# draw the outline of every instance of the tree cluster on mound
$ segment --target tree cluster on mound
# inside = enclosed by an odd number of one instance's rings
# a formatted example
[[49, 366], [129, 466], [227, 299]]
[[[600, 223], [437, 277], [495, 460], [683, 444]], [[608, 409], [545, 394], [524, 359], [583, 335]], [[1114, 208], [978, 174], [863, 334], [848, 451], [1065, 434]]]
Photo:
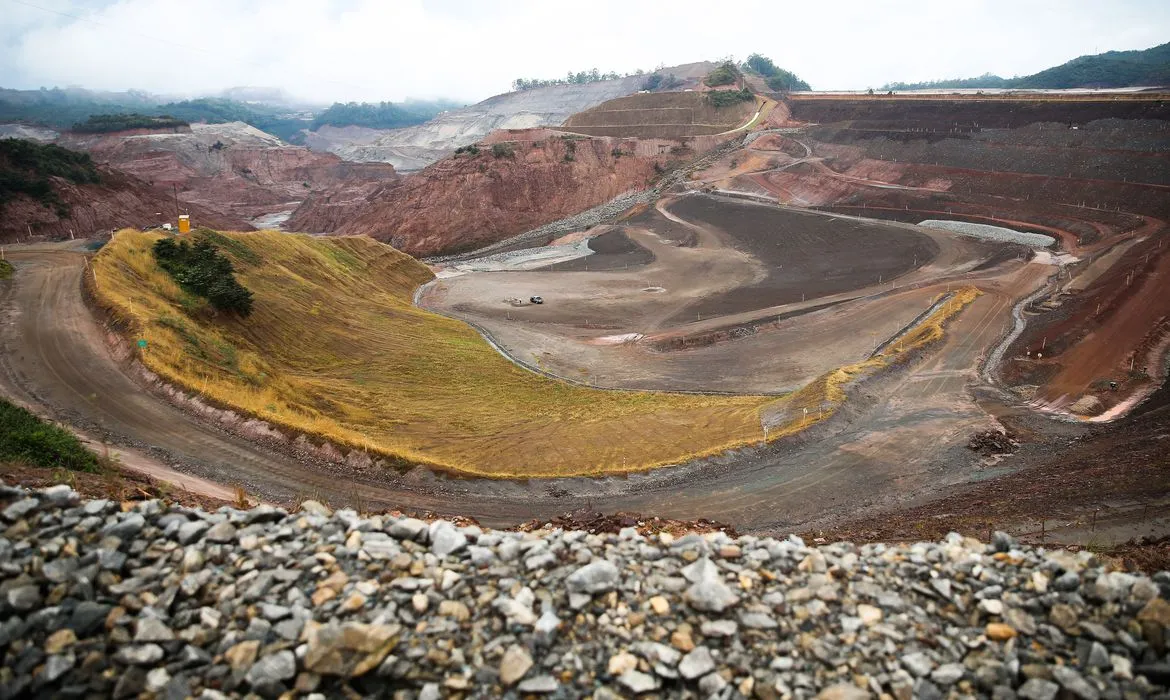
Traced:
[[187, 240], [177, 241], [170, 237], [163, 237], [154, 244], [153, 254], [160, 267], [168, 273], [185, 291], [207, 299], [217, 310], [239, 313], [242, 317], [251, 314], [253, 304], [252, 293], [235, 280], [232, 262], [222, 255], [213, 243], [205, 238], [201, 238], [192, 245]]
[[726, 61], [708, 74], [704, 81], [707, 86], [714, 87], [733, 84], [737, 81], [740, 75], [739, 71], [732, 61]]
[[779, 67], [769, 58], [757, 53], [752, 53], [742, 65], [743, 69], [756, 73], [765, 78], [766, 83], [770, 89], [778, 92], [807, 91], [811, 89], [808, 83], [801, 79], [793, 73]]
[[656, 90], [669, 90], [681, 86], [684, 81], [677, 77], [674, 73], [665, 74], [656, 72], [649, 75], [643, 83], [642, 89], [651, 91]]
[[18, 195], [25, 195], [47, 207], [54, 208], [59, 217], [64, 218], [70, 214], [69, 206], [61, 200], [50, 178], [59, 177], [76, 184], [100, 183], [100, 175], [89, 154], [76, 152], [53, 144], [44, 145], [21, 139], [2, 139], [0, 143], [0, 209]]
[[189, 127], [189, 122], [167, 115], [154, 116], [137, 113], [116, 113], [114, 114], [100, 114], [90, 115], [86, 120], [73, 124], [72, 130], [81, 133], [108, 133], [133, 129], [159, 129]]
[[401, 103], [386, 102], [372, 103], [361, 102], [335, 103], [315, 118], [312, 124], [312, 130], [316, 130], [324, 125], [339, 127], [350, 126], [359, 126], [378, 129], [394, 129], [424, 123], [443, 111], [461, 106], [457, 103], [445, 100], [433, 101], [408, 101]]
[[720, 108], [729, 106], [743, 102], [752, 101], [755, 95], [749, 90], [745, 88], [738, 90], [727, 90], [713, 91], [706, 93], [706, 98], [715, 108]]

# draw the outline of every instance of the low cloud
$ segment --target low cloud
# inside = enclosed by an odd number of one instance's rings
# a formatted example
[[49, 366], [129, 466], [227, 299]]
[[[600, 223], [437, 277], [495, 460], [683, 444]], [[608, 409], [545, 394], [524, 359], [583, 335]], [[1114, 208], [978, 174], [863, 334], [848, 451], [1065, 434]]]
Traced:
[[164, 94], [198, 94], [241, 85], [272, 86], [314, 101], [379, 100], [443, 96], [472, 101], [505, 91], [514, 77], [558, 77], [571, 70], [629, 71], [759, 52], [803, 77], [817, 89], [862, 89], [898, 79], [907, 81], [997, 73], [1007, 77], [1031, 73], [1089, 52], [1152, 47], [1170, 36], [1170, 4], [1132, 0], [1112, 2], [1016, 0], [957, 3], [851, 0], [828, 3], [739, 2], [722, 5], [684, 0], [669, 3], [598, 0], [571, 11], [562, 4], [531, 0], [500, 2], [397, 0], [203, 0], [122, 0], [99, 2], [56, 0], [4, 0], [5, 17], [0, 28], [0, 75], [5, 87], [77, 86], [110, 90], [141, 89]]

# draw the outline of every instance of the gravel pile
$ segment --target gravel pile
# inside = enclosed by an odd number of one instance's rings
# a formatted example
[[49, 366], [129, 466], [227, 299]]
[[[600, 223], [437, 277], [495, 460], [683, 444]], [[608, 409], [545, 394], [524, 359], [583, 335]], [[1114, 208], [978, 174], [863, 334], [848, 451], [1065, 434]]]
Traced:
[[0, 695], [134, 697], [146, 692], [160, 698], [303, 695], [310, 697], [585, 696], [610, 699], [647, 693], [687, 697], [825, 698], [986, 696], [1035, 700], [1145, 697], [1166, 692], [1170, 574], [1147, 577], [1104, 570], [1089, 553], [1044, 552], [997, 534], [991, 546], [952, 534], [945, 542], [894, 546], [838, 544], [810, 547], [800, 540], [710, 535], [641, 535], [632, 527], [610, 536], [558, 530], [541, 533], [498, 532], [398, 517], [366, 517], [307, 501], [296, 515], [271, 507], [210, 513], [145, 500], [124, 507], [104, 500], [82, 502], [68, 486], [32, 492], [0, 486], [0, 621]]
[[998, 226], [947, 220], [931, 220], [923, 220], [918, 225], [942, 230], [946, 230], [973, 237], [989, 240], [1021, 244], [1036, 247], [1049, 247], [1056, 242], [1055, 238], [1046, 235], [1022, 232]]

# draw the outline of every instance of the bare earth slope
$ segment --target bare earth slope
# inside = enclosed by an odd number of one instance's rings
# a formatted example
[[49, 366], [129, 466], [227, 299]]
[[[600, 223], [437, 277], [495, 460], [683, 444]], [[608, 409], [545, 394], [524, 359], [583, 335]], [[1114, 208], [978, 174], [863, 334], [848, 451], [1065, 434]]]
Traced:
[[614, 139], [567, 139], [552, 137], [539, 141], [517, 141], [499, 145], [511, 154], [496, 156], [490, 147], [481, 147], [479, 154], [451, 157], [369, 195], [364, 202], [330, 192], [311, 197], [286, 224], [290, 230], [371, 236], [415, 256], [474, 249], [603, 203], [628, 190], [645, 188], [658, 174], [657, 169], [669, 155], [637, 155], [630, 146]]
[[235, 122], [224, 124], [193, 124], [189, 131], [144, 133], [124, 132], [96, 135], [67, 133], [60, 142], [68, 147], [89, 152], [94, 158], [166, 189], [177, 187], [181, 200], [245, 219], [294, 210], [310, 193], [328, 188], [353, 195], [349, 188], [356, 188], [359, 195], [368, 192], [372, 184], [382, 184], [395, 178], [393, 167], [387, 164], [350, 164], [331, 154], [313, 152], [306, 148], [284, 144], [277, 138], [243, 123]]
[[[444, 113], [422, 125], [389, 131], [376, 138], [364, 131], [320, 130], [309, 136], [310, 147], [335, 153], [350, 161], [374, 161], [392, 163], [399, 171], [420, 169], [444, 157], [458, 147], [474, 143], [495, 129], [525, 129], [543, 126], [558, 126], [571, 115], [613, 98], [631, 94], [641, 89], [646, 76], [631, 76], [621, 79], [577, 85], [562, 85], [502, 94], [468, 107]], [[713, 64], [702, 62], [663, 69], [663, 73], [673, 73], [681, 79], [692, 81], [705, 75], [713, 68]]]
[[[36, 238], [58, 239], [104, 235], [121, 228], [154, 226], [176, 217], [175, 204], [172, 194], [152, 186], [138, 178], [110, 168], [100, 167], [101, 183], [79, 185], [53, 177], [53, 187], [62, 201], [68, 205], [69, 216], [61, 218], [54, 209], [20, 195], [0, 208], [0, 241], [26, 240], [30, 234]], [[204, 206], [184, 204], [183, 209], [201, 224], [229, 230], [251, 230], [251, 226], [244, 220]]]

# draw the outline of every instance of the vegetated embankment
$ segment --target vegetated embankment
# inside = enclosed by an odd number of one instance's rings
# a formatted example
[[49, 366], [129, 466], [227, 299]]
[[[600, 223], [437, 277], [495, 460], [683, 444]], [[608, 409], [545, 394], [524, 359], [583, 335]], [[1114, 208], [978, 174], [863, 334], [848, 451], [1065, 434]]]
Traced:
[[720, 107], [712, 103], [705, 92], [665, 92], [637, 94], [615, 99], [571, 116], [564, 124], [565, 129], [573, 132], [598, 136], [653, 138], [680, 138], [721, 133], [745, 123], [757, 109], [757, 99], [750, 99]]
[[392, 248], [363, 237], [320, 238], [271, 232], [212, 235], [235, 263], [240, 281], [255, 294], [254, 311], [246, 320], [212, 312], [203, 301], [182, 291], [155, 263], [150, 250], [157, 236], [130, 230], [120, 232], [95, 258], [95, 296], [135, 337], [148, 341], [139, 358], [149, 370], [220, 405], [247, 412], [302, 440], [327, 441], [366, 460], [412, 461], [455, 472], [500, 477], [589, 475], [639, 470], [721, 452], [761, 439], [760, 412], [772, 399], [767, 397], [718, 397], [632, 392], [609, 392], [570, 386], [533, 375], [502, 358], [467, 325], [417, 309], [411, 302], [415, 287], [432, 277], [428, 268]]

